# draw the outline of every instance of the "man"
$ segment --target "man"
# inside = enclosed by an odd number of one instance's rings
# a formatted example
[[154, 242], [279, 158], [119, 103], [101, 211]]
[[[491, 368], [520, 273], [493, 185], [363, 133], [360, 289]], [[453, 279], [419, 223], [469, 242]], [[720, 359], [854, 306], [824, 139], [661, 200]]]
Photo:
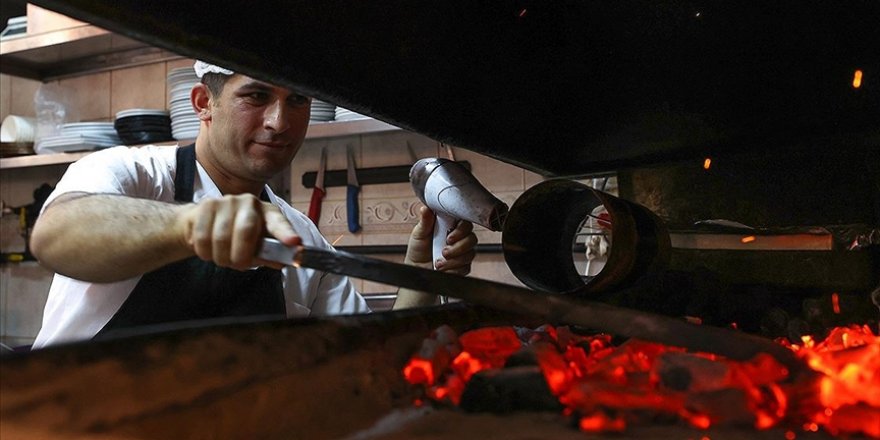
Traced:
[[[254, 258], [265, 235], [273, 236], [285, 244], [332, 248], [309, 219], [272, 193], [266, 183], [287, 167], [304, 141], [310, 114], [310, 99], [293, 91], [198, 61], [194, 68], [202, 81], [193, 87], [190, 100], [201, 122], [194, 147], [118, 147], [94, 153], [71, 165], [48, 200], [33, 230], [31, 248], [43, 265], [56, 272], [34, 348], [63, 342], [108, 337], [138, 327], [209, 318], [252, 316], [307, 316], [369, 312], [368, 306], [347, 277], [303, 268], [282, 267]], [[469, 272], [476, 242], [471, 223], [463, 222], [447, 236], [447, 246], [437, 268], [464, 274]], [[425, 207], [409, 241], [404, 263], [431, 268], [433, 214]], [[401, 288], [394, 308], [432, 304], [435, 296]]]

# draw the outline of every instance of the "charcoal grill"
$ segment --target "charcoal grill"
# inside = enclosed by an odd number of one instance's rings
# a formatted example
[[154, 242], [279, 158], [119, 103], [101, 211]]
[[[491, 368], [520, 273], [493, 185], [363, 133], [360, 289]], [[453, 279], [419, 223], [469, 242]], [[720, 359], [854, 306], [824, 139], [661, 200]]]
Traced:
[[[576, 177], [617, 170], [623, 197], [658, 213], [671, 229], [690, 227], [697, 218], [731, 218], [768, 226], [817, 225], [833, 227], [836, 248], [826, 253], [759, 252], [746, 255], [720, 251], [672, 252], [671, 272], [659, 280], [664, 298], [650, 298], [651, 286], [618, 290], [597, 299], [673, 315], [695, 310], [710, 291], [726, 299], [720, 308], [746, 313], [765, 304], [754, 299], [772, 297], [784, 306], [814, 300], [819, 313], [829, 291], [857, 299], [845, 319], [865, 320], [869, 293], [879, 285], [877, 244], [869, 242], [856, 252], [842, 250], [876, 230], [880, 216], [880, 86], [880, 62], [875, 47], [880, 38], [880, 7], [872, 2], [705, 2], [701, 1], [555, 2], [522, 0], [419, 2], [224, 2], [37, 0], [32, 3], [184, 55], [217, 63], [405, 128], [552, 177]], [[490, 323], [540, 325], [531, 318], [460, 304], [422, 310], [298, 322], [210, 322], [187, 328], [160, 328], [121, 340], [65, 346], [3, 359], [3, 435], [52, 432], [57, 437], [103, 434], [110, 438], [191, 437], [337, 438], [365, 429], [388, 412], [409, 407], [411, 395], [399, 372], [406, 359], [429, 330], [443, 323], [459, 328]], [[709, 157], [715, 165], [713, 173], [693, 173], [693, 166]], [[771, 319], [771, 323], [787, 331], [792, 319]], [[856, 70], [864, 75], [858, 88], [852, 82]], [[760, 331], [763, 320], [748, 330]]]

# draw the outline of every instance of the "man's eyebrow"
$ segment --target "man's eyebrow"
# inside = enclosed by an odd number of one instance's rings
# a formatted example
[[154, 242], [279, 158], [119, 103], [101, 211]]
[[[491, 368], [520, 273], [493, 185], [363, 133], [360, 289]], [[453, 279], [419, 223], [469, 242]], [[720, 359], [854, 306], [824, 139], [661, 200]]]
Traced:
[[[267, 83], [256, 80], [252, 80], [239, 86], [237, 90], [246, 92], [251, 91], [258, 91], [271, 92], [274, 88], [273, 86]], [[292, 95], [306, 96], [301, 93], [294, 90], [288, 90]]]
[[238, 90], [255, 90], [268, 91], [272, 89], [272, 87], [265, 83], [257, 81], [250, 81], [240, 86]]

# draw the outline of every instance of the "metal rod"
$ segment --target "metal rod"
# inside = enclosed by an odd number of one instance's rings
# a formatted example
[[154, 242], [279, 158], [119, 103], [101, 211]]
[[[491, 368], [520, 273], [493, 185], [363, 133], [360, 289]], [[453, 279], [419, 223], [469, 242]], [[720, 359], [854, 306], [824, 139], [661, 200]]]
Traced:
[[352, 254], [303, 247], [296, 252], [295, 264], [354, 277], [443, 295], [508, 312], [539, 317], [550, 323], [576, 325], [612, 334], [722, 355], [735, 360], [748, 360], [761, 353], [769, 354], [795, 375], [806, 370], [805, 365], [787, 348], [769, 339], [723, 328], [692, 324], [678, 319], [540, 291], [510, 285], [389, 262]]

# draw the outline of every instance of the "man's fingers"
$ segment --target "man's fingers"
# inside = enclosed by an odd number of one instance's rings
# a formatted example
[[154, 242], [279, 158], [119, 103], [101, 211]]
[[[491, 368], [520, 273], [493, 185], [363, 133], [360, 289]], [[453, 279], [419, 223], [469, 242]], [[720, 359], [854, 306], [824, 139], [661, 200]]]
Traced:
[[475, 234], [469, 232], [469, 234], [453, 243], [445, 246], [442, 251], [443, 257], [447, 259], [454, 258], [464, 255], [473, 250], [477, 244], [478, 240]]
[[259, 205], [261, 202], [255, 199], [249, 202], [250, 207], [238, 209], [236, 213], [234, 231], [234, 237], [230, 251], [230, 255], [233, 266], [241, 268], [246, 268], [254, 265], [254, 257], [260, 244], [259, 241], [263, 235], [264, 229], [262, 211]]
[[444, 257], [441, 264], [438, 266], [438, 270], [450, 273], [455, 273], [461, 275], [466, 275], [470, 273], [472, 262], [476, 255], [476, 251], [472, 249], [467, 252], [450, 258]]
[[463, 221], [458, 221], [456, 226], [447, 236], [447, 240], [446, 244], [452, 245], [467, 237], [472, 234], [473, 228], [473, 224], [470, 222], [461, 220]]
[[232, 266], [234, 263], [231, 254], [234, 236], [233, 231], [235, 219], [237, 215], [236, 199], [231, 200], [224, 200], [220, 203], [218, 203], [214, 211], [214, 219], [212, 228], [211, 247], [212, 260], [219, 266]]
[[473, 232], [473, 227], [472, 223], [465, 221], [460, 221], [454, 230], [447, 235], [447, 243], [441, 251], [443, 258], [437, 262], [437, 268], [445, 272], [454, 273], [465, 275], [469, 274], [471, 269], [471, 264], [476, 255], [475, 248], [478, 241], [476, 236]]
[[422, 206], [419, 211], [419, 221], [412, 231], [411, 238], [418, 240], [431, 240], [433, 236], [433, 229], [435, 224], [436, 218], [433, 212], [425, 206]]
[[215, 211], [219, 202], [215, 200], [207, 200], [200, 203], [193, 212], [192, 228], [189, 239], [189, 243], [198, 257], [209, 262], [212, 258], [212, 242], [213, 224], [215, 216]]
[[[301, 245], [301, 241], [280, 209], [249, 194], [238, 195], [201, 201], [188, 215], [187, 225], [184, 230], [186, 242], [190, 245], [196, 255], [204, 260], [212, 261], [219, 266], [243, 270], [255, 266], [257, 262], [255, 257], [267, 232], [289, 246]], [[272, 267], [281, 268], [276, 264], [266, 264]]]
[[302, 244], [301, 236], [297, 235], [287, 218], [284, 215], [277, 206], [263, 202], [263, 214], [265, 222], [266, 231], [287, 246], [296, 246]]

